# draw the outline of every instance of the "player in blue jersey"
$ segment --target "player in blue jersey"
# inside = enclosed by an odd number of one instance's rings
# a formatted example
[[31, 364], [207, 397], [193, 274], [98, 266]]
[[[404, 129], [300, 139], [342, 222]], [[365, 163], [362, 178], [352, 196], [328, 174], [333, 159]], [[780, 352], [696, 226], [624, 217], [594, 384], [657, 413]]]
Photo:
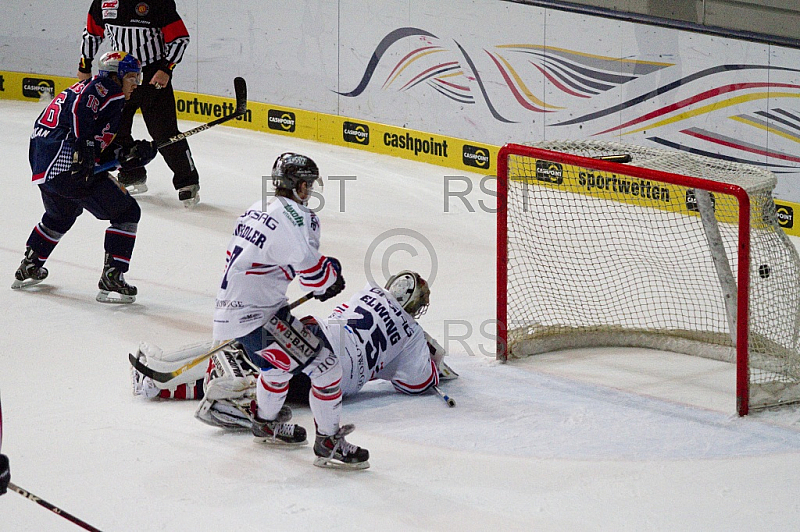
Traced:
[[122, 168], [135, 168], [148, 164], [157, 154], [155, 143], [140, 140], [124, 150], [113, 142], [120, 123], [123, 106], [141, 81], [141, 65], [135, 57], [124, 52], [115, 51], [104, 54], [100, 60], [98, 76], [79, 82], [58, 94], [36, 120], [30, 142], [29, 154], [33, 183], [39, 186], [45, 211], [41, 220], [33, 229], [27, 241], [25, 255], [15, 275], [14, 290], [41, 283], [49, 274], [44, 264], [61, 238], [72, 226], [84, 209], [99, 219], [111, 221], [105, 235], [105, 264], [99, 284], [98, 302], [132, 303], [138, 291], [124, 280], [123, 273], [128, 271], [141, 211], [136, 201], [106, 172], [95, 173], [96, 163], [118, 158]]

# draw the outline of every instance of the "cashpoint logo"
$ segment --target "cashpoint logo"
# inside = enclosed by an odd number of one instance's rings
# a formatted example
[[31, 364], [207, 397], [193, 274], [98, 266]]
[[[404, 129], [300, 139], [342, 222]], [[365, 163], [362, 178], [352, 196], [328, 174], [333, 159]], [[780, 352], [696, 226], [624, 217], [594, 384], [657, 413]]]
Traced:
[[536, 163], [536, 179], [542, 181], [558, 185], [563, 184], [563, 168], [561, 164], [549, 161], [537, 160]]
[[343, 126], [343, 141], [350, 143], [354, 143], [364, 145], [369, 145], [369, 128], [367, 125], [348, 121], [344, 121]]
[[776, 203], [776, 212], [778, 220], [780, 227], [785, 229], [789, 229], [793, 228], [793, 208], [789, 206], [785, 205], [781, 205]]
[[45, 94], [51, 98], [55, 96], [54, 92], [55, 88], [54, 81], [49, 79], [33, 78], [23, 78], [22, 87], [23, 96], [30, 98], [34, 98], [38, 99]]
[[271, 129], [286, 132], [295, 132], [296, 118], [293, 112], [276, 109], [269, 109], [268, 114], [268, 127]]
[[464, 165], [475, 167], [482, 169], [489, 169], [491, 162], [490, 154], [487, 149], [474, 146], [464, 143], [462, 153], [462, 161]]

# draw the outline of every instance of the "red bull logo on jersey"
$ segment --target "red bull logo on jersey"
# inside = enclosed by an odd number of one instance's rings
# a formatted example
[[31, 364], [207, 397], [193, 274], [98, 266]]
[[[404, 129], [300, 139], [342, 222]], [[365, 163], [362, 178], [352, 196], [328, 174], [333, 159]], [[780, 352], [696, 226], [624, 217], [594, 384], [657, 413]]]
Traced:
[[110, 124], [106, 124], [100, 135], [93, 137], [98, 141], [99, 141], [101, 145], [101, 149], [104, 149], [113, 141], [115, 134], [109, 132]]

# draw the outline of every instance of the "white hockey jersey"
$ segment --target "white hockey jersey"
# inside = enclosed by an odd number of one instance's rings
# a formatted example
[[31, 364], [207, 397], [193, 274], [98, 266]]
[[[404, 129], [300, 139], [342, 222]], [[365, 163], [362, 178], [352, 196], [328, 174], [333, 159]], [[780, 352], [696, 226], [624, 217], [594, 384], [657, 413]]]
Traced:
[[369, 380], [378, 379], [391, 381], [395, 388], [403, 393], [414, 394], [422, 393], [431, 386], [438, 384], [438, 373], [432, 360], [422, 327], [403, 309], [392, 295], [382, 288], [367, 285], [347, 302], [338, 306], [326, 320], [317, 320], [329, 341], [342, 366], [343, 376], [341, 383], [342, 392], [345, 396], [356, 394]]
[[227, 263], [217, 295], [214, 317], [213, 337], [216, 341], [241, 337], [264, 325], [276, 310], [287, 303], [286, 292], [290, 282], [297, 276], [303, 290], [321, 294], [336, 281], [337, 273], [329, 259], [318, 252], [320, 240], [320, 221], [314, 213], [289, 198], [274, 197], [264, 212], [260, 201], [239, 217], [227, 250]]

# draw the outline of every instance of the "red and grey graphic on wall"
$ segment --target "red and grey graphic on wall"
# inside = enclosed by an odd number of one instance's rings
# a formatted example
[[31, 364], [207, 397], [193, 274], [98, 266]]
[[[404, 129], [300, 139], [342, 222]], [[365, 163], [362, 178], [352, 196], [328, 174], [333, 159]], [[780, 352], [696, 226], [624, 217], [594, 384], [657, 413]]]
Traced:
[[[547, 127], [560, 136], [601, 139], [627, 137], [635, 145], [649, 144], [736, 163], [750, 164], [781, 174], [800, 174], [800, 113], [795, 104], [800, 95], [800, 84], [796, 80], [799, 69], [790, 64], [742, 63], [712, 65], [692, 70], [682, 63], [638, 59], [636, 49], [618, 56], [596, 54], [590, 41], [568, 48], [533, 42], [485, 44], [479, 51], [459, 42], [416, 27], [400, 27], [385, 34], [372, 51], [362, 50], [368, 60], [359, 80], [353, 80], [353, 87], [334, 92], [345, 98], [369, 97], [368, 90], [409, 94], [410, 100], [438, 97], [453, 107], [441, 112], [462, 114], [477, 122], [489, 118], [504, 124], [540, 123], [546, 114]], [[772, 135], [769, 145], [760, 140], [765, 131]]]

